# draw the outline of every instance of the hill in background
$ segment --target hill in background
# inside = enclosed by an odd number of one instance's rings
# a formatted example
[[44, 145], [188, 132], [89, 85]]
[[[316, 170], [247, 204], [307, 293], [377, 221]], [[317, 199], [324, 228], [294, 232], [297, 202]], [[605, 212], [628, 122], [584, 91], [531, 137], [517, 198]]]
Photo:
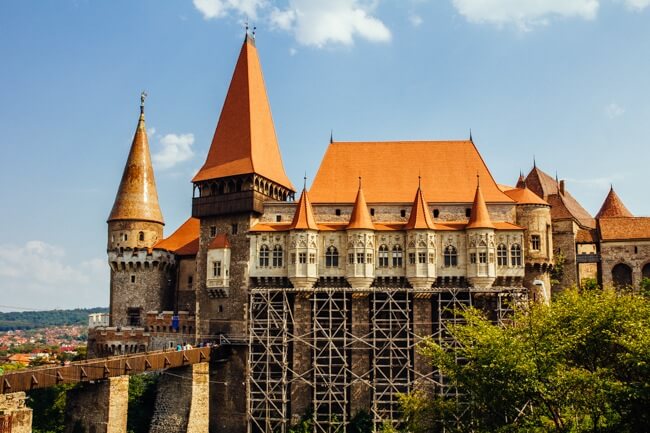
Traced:
[[84, 325], [88, 323], [88, 315], [92, 313], [101, 313], [108, 312], [108, 308], [102, 307], [95, 308], [60, 310], [36, 311], [10, 312], [0, 313], [0, 332], [15, 330], [25, 330], [70, 325]]

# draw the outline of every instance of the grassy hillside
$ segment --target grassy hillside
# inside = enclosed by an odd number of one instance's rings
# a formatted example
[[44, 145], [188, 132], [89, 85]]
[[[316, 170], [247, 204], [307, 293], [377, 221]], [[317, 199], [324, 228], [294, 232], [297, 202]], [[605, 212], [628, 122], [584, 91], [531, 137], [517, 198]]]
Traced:
[[88, 323], [88, 314], [103, 312], [108, 312], [107, 308], [98, 308], [61, 310], [37, 311], [13, 312], [0, 313], [0, 331], [16, 330], [19, 329], [24, 330], [54, 326], [73, 325], [79, 324], [83, 325]]

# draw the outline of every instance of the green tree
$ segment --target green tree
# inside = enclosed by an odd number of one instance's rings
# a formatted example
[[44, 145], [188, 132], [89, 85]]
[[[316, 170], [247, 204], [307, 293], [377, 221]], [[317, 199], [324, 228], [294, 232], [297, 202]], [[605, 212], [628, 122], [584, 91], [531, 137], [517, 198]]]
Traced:
[[[631, 293], [617, 293], [611, 290], [581, 292], [571, 289], [561, 294], [550, 306], [534, 304], [516, 310], [512, 322], [504, 326], [495, 326], [476, 310], [468, 310], [464, 315], [466, 324], [451, 326], [451, 332], [458, 345], [445, 347], [428, 340], [420, 349], [451, 381], [465, 397], [462, 404], [442, 399], [429, 399], [417, 394], [403, 397], [404, 431], [430, 431], [487, 432], [650, 432], [650, 337], [650, 299]], [[459, 356], [464, 362], [455, 362]]]
[[128, 409], [127, 428], [127, 433], [144, 433], [148, 432], [155, 407], [156, 393], [157, 385], [160, 375], [156, 373], [143, 374], [130, 376], [129, 381]]

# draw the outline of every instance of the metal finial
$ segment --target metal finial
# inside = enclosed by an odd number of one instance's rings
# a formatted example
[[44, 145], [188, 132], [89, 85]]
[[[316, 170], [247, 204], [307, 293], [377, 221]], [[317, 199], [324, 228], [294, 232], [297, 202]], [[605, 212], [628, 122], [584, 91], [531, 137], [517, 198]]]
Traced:
[[477, 188], [480, 187], [480, 176], [478, 172], [477, 172], [476, 176], [477, 180]]
[[469, 134], [469, 139], [472, 143], [473, 142], [472, 131], [472, 130], [470, 127]]
[[418, 178], [418, 189], [421, 189], [421, 176], [419, 173]]
[[331, 129], [330, 138], [330, 144], [333, 143], [333, 129]]
[[536, 158], [534, 154], [533, 157], [533, 168], [536, 168]]
[[255, 39], [256, 33], [256, 26], [253, 26], [252, 34], [252, 38]]
[[140, 96], [141, 102], [140, 106], [141, 112], [142, 114], [144, 111], [145, 99], [146, 99], [148, 95], [146, 92], [147, 91], [142, 91]]
[[305, 170], [304, 179], [304, 189], [306, 190], [307, 174]]
[[362, 177], [360, 176], [359, 175], [358, 180], [359, 189], [361, 189], [362, 185]]

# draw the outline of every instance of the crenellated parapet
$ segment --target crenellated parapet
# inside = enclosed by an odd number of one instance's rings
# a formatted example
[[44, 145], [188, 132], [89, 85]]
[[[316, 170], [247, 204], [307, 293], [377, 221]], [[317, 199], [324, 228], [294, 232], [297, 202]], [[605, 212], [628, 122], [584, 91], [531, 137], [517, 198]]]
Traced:
[[127, 271], [136, 271], [149, 270], [153, 271], [157, 270], [162, 271], [167, 271], [176, 265], [176, 257], [174, 253], [168, 251], [162, 250], [132, 249], [128, 249], [108, 252], [108, 259], [112, 272]]

